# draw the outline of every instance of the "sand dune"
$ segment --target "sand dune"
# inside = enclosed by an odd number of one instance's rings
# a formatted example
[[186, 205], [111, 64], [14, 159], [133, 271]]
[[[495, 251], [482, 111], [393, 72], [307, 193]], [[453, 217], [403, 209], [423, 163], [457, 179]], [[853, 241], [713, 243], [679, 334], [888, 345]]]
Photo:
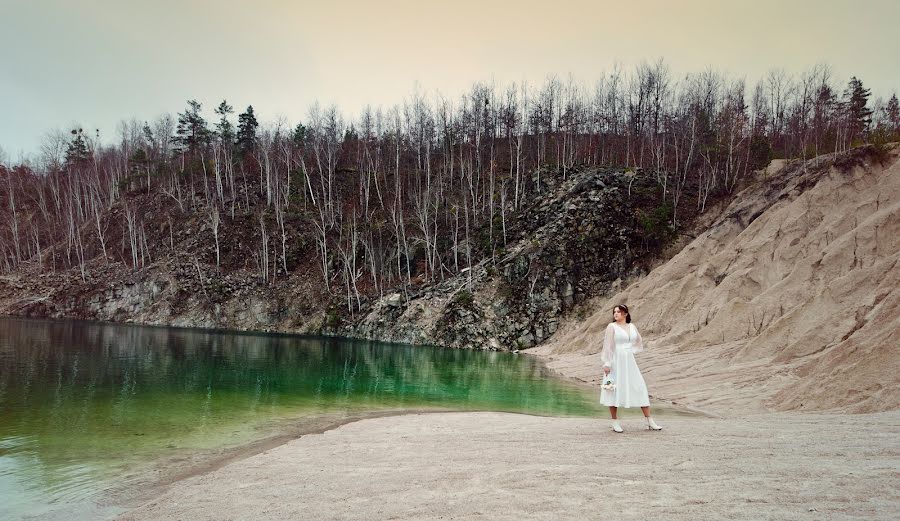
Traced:
[[771, 169], [762, 180], [744, 190], [713, 224], [671, 260], [597, 306], [597, 311], [585, 321], [564, 327], [548, 344], [529, 351], [549, 358], [549, 365], [565, 374], [595, 383], [600, 372], [599, 339], [616, 303], [628, 303], [650, 347], [638, 358], [654, 396], [719, 412], [803, 409], [867, 412], [900, 408], [900, 165], [896, 148], [883, 165], [864, 158], [856, 167], [816, 166], [813, 161]]

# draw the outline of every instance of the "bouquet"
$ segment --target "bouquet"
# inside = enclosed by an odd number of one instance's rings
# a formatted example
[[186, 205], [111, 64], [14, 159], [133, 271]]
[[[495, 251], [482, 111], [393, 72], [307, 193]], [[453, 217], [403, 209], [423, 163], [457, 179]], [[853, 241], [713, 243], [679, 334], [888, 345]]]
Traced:
[[601, 386], [602, 391], [603, 390], [610, 391], [615, 391], [616, 387], [615, 383], [607, 376], [604, 380]]

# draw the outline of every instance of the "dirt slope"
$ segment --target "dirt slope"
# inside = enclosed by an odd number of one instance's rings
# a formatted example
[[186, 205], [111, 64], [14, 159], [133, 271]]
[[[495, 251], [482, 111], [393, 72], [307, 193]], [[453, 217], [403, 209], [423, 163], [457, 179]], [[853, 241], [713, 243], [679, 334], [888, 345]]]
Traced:
[[858, 150], [853, 156], [787, 165], [764, 174], [766, 178], [745, 189], [715, 223], [672, 259], [597, 306], [595, 313], [584, 321], [565, 326], [546, 344], [530, 351], [550, 358], [550, 367], [587, 381], [597, 381], [600, 370], [599, 339], [616, 303], [628, 303], [649, 347], [638, 359], [654, 396], [715, 411], [802, 410], [885, 411], [900, 407], [900, 165], [896, 147], [879, 163], [868, 150]]

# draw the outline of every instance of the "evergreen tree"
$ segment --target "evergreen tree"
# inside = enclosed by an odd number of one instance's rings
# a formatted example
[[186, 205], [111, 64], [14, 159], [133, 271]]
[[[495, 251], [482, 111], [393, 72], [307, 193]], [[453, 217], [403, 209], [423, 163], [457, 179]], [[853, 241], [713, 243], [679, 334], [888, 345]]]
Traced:
[[847, 111], [849, 123], [849, 130], [851, 138], [864, 138], [869, 129], [871, 122], [872, 110], [866, 106], [871, 93], [869, 89], [865, 89], [862, 82], [854, 76], [851, 79], [845, 92], [845, 99], [847, 99]]
[[255, 116], [254, 111], [252, 106], [248, 106], [245, 112], [239, 115], [238, 121], [237, 144], [243, 152], [251, 152], [254, 150], [256, 138], [256, 130], [259, 126]]
[[147, 146], [153, 146], [154, 140], [153, 132], [149, 124], [145, 122], [142, 128], [142, 133]]
[[883, 109], [883, 115], [890, 132], [896, 135], [900, 135], [900, 103], [898, 103], [898, 99], [896, 94], [894, 94]]
[[812, 128], [813, 132], [814, 144], [817, 150], [833, 147], [835, 135], [834, 134], [833, 116], [839, 105], [838, 101], [833, 90], [826, 82], [818, 87], [813, 108]]
[[233, 113], [233, 107], [223, 100], [214, 112], [220, 116], [220, 120], [216, 125], [216, 132], [222, 143], [230, 145], [234, 139], [234, 128], [232, 124], [228, 119], [228, 116]]
[[182, 148], [182, 150], [194, 155], [202, 147], [208, 143], [210, 133], [205, 120], [200, 114], [201, 104], [195, 100], [188, 100], [188, 108], [185, 112], [178, 114], [178, 123], [176, 131], [177, 136], [176, 140]]
[[358, 140], [358, 134], [352, 122], [345, 131], [343, 142], [348, 143]]
[[307, 131], [305, 126], [300, 123], [298, 123], [292, 132], [291, 137], [296, 147], [302, 148], [305, 142], [306, 136]]
[[73, 137], [67, 147], [66, 154], [66, 168], [73, 167], [88, 161], [90, 159], [91, 155], [83, 134], [83, 130], [79, 128], [71, 130]]

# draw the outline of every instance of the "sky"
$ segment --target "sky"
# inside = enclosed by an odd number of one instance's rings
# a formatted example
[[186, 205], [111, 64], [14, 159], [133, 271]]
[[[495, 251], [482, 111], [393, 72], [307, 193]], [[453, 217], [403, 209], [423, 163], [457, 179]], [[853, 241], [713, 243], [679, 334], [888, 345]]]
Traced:
[[819, 63], [827, 63], [841, 87], [854, 75], [885, 100], [900, 89], [900, 41], [896, 36], [900, 10], [900, 0], [661, 1], [553, 0], [530, 1], [455, 0], [448, 2], [381, 0], [361, 1], [207, 0], [0, 0], [0, 146], [8, 163], [35, 155], [48, 131], [81, 128], [100, 131], [101, 141], [114, 142], [118, 123], [133, 118], [143, 122], [184, 111], [188, 99], [200, 100], [206, 120], [214, 120], [213, 108], [226, 98], [238, 114], [251, 104], [263, 125], [281, 118], [291, 125], [304, 120], [312, 103], [335, 104], [346, 116], [354, 119], [365, 105], [391, 107], [418, 92], [456, 98], [480, 80], [503, 86], [524, 80], [538, 87], [548, 75], [571, 77], [588, 86], [618, 65], [628, 72], [641, 62], [663, 58], [675, 76], [710, 68], [747, 80], [749, 86], [777, 67], [796, 75]]

